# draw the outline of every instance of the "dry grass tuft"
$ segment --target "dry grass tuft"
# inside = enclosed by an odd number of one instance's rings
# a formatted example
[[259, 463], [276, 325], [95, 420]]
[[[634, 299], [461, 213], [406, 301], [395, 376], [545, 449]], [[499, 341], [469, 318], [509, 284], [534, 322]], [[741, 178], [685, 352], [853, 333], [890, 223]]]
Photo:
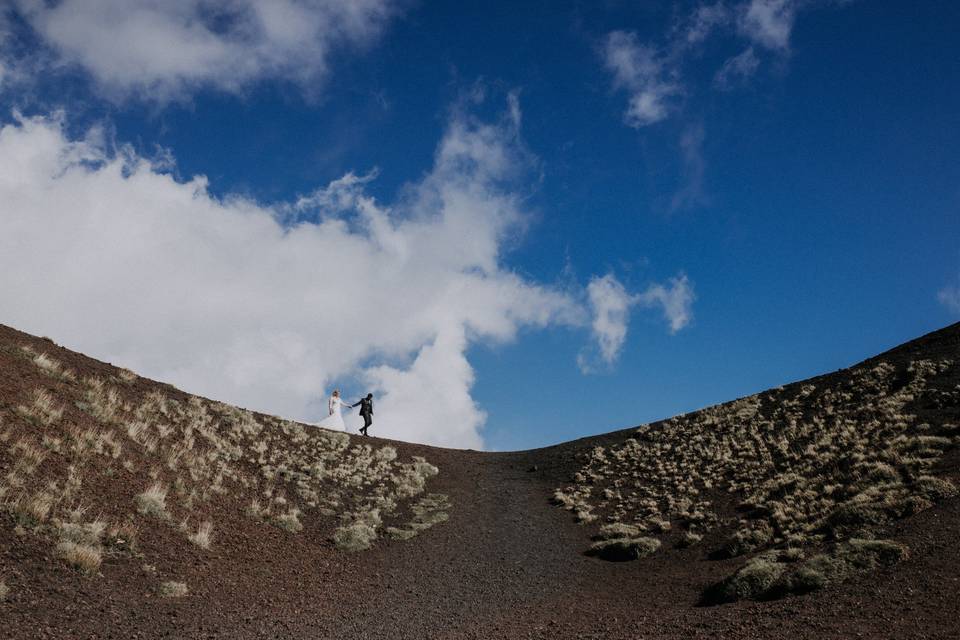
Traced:
[[212, 541], [213, 523], [208, 520], [199, 524], [197, 532], [189, 536], [190, 541], [205, 550], [210, 548]]
[[270, 521], [276, 526], [292, 533], [298, 533], [304, 528], [299, 519], [300, 510], [296, 508], [290, 508], [287, 512], [273, 517]]
[[927, 499], [936, 501], [958, 496], [958, 489], [949, 479], [930, 476], [921, 476], [916, 481], [915, 486], [918, 492]]
[[89, 377], [83, 380], [85, 402], [78, 405], [103, 424], [120, 424], [122, 415], [127, 409], [116, 389], [109, 387], [102, 379]]
[[614, 523], [601, 526], [597, 537], [602, 540], [621, 538], [632, 538], [639, 537], [642, 532], [642, 527], [621, 523]]
[[131, 522], [124, 522], [126, 523], [112, 525], [107, 529], [104, 544], [115, 552], [133, 554], [137, 552], [137, 544], [139, 529]]
[[684, 548], [694, 546], [702, 540], [702, 535], [696, 533], [691, 531], [685, 531], [677, 543], [677, 547]]
[[99, 568], [102, 562], [102, 553], [100, 547], [68, 541], [58, 543], [55, 549], [55, 555], [62, 560], [88, 574], [95, 574]]
[[707, 599], [728, 602], [743, 599], [761, 599], [768, 596], [779, 583], [785, 569], [785, 565], [770, 560], [764, 557], [756, 557], [751, 560], [733, 575], [721, 583]]
[[168, 598], [178, 598], [186, 596], [188, 593], [188, 588], [186, 583], [173, 581], [165, 581], [160, 584], [158, 588], [158, 593], [161, 597]]
[[[413, 465], [406, 465], [402, 466], [399, 473], [393, 478], [396, 485], [396, 495], [401, 498], [409, 498], [417, 495], [424, 490], [427, 480], [437, 475], [438, 471], [437, 467], [429, 463], [424, 458], [417, 456], [413, 456]], [[397, 455], [393, 450], [394, 456]]]
[[9, 503], [8, 507], [18, 519], [19, 523], [26, 526], [34, 526], [45, 522], [56, 504], [56, 500], [53, 495], [42, 489], [38, 493], [27, 495], [21, 495]]
[[451, 507], [448, 496], [444, 494], [428, 494], [419, 500], [410, 507], [414, 518], [401, 527], [389, 527], [385, 530], [388, 536], [395, 539], [406, 540], [411, 538], [428, 529], [449, 519], [448, 511]]
[[42, 426], [49, 426], [57, 422], [62, 418], [63, 412], [63, 408], [58, 405], [51, 394], [44, 389], [38, 388], [32, 392], [30, 403], [26, 405], [21, 405], [16, 408], [16, 412], [21, 416], [30, 422]]
[[70, 521], [55, 521], [59, 539], [54, 551], [55, 556], [85, 573], [91, 575], [96, 573], [102, 562], [102, 547], [101, 540], [107, 528], [106, 523], [99, 519], [84, 523], [80, 522], [86, 509], [78, 508], [69, 513]]
[[0, 580], [0, 602], [5, 601], [9, 596], [11, 591], [5, 581]]
[[56, 379], [71, 383], [76, 382], [76, 374], [71, 370], [66, 368], [59, 362], [45, 353], [37, 353], [33, 348], [28, 345], [24, 345], [19, 349], [31, 360], [34, 365], [44, 373]]
[[384, 531], [388, 537], [397, 540], [409, 540], [418, 535], [419, 531], [412, 529], [391, 526], [385, 528]]
[[98, 519], [85, 524], [77, 522], [63, 522], [59, 524], [59, 534], [61, 541], [74, 543], [91, 546], [95, 546], [99, 545], [106, 529], [106, 523]]
[[841, 582], [857, 573], [873, 570], [880, 567], [893, 565], [909, 556], [909, 550], [905, 546], [891, 540], [871, 540], [851, 539], [850, 541], [836, 545], [831, 552], [815, 556], [803, 565], [806, 569], [821, 574], [825, 583]]
[[350, 552], [357, 552], [370, 548], [377, 537], [376, 530], [368, 524], [361, 522], [353, 522], [353, 523], [337, 528], [333, 535], [333, 541], [338, 549]]
[[658, 539], [646, 537], [638, 537], [634, 538], [617, 538], [602, 540], [595, 543], [588, 549], [587, 554], [595, 556], [608, 561], [630, 561], [649, 556], [660, 548], [661, 543]]
[[143, 514], [148, 515], [165, 520], [169, 519], [170, 515], [166, 508], [167, 489], [161, 482], [156, 482], [143, 492], [135, 496], [138, 511]]
[[880, 567], [893, 565], [909, 556], [907, 547], [893, 541], [853, 539], [847, 542], [836, 544], [828, 551], [804, 561], [801, 553], [795, 549], [767, 551], [751, 559], [733, 575], [705, 590], [702, 597], [702, 604], [714, 604], [742, 599], [767, 600], [778, 598], [790, 594], [801, 594], [819, 589], [829, 584], [842, 582], [857, 574], [875, 570]]

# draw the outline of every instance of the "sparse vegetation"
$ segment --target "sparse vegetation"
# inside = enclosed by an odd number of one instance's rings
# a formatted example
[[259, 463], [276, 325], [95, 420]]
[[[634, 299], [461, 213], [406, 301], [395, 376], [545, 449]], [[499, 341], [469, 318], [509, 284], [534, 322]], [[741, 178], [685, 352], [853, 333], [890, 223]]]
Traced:
[[601, 540], [591, 545], [587, 552], [590, 555], [594, 555], [603, 559], [613, 561], [624, 561], [635, 560], [650, 555], [659, 549], [661, 545], [660, 539], [646, 537], [636, 537], [632, 538], [621, 537]]
[[[853, 555], [853, 548], [866, 549], [860, 540], [875, 537], [889, 522], [924, 510], [937, 501], [957, 495], [957, 488], [949, 479], [932, 474], [938, 460], [958, 443], [956, 425], [923, 423], [912, 408], [923, 403], [944, 406], [960, 404], [960, 388], [943, 381], [952, 380], [953, 361], [916, 360], [904, 366], [881, 362], [857, 368], [834, 383], [819, 382], [793, 385], [640, 428], [616, 445], [595, 447], [583, 456], [582, 466], [569, 484], [555, 490], [554, 501], [574, 514], [579, 523], [601, 522], [597, 542], [588, 553], [618, 559], [634, 553], [613, 540], [629, 540], [641, 534], [673, 537], [679, 548], [699, 543], [706, 532], [734, 525], [725, 543], [714, 554], [731, 558], [768, 550], [830, 547], [831, 551], [783, 571], [782, 555], [775, 561], [760, 553], [725, 583], [723, 599], [768, 597], [780, 591], [799, 592], [840, 579], [849, 567], [873, 566], [862, 558], [881, 557], [876, 554]], [[737, 499], [736, 515], [714, 506], [723, 495]]]
[[[57, 559], [91, 576], [96, 575], [105, 557], [136, 557], [140, 534], [149, 536], [158, 527], [180, 528], [185, 539], [203, 549], [212, 547], [214, 526], [204, 505], [217, 500], [219, 509], [232, 506], [258, 520], [298, 535], [308, 517], [334, 530], [340, 548], [355, 551], [372, 546], [384, 529], [401, 528], [411, 536], [446, 519], [449, 505], [444, 496], [423, 496], [428, 482], [439, 470], [423, 458], [400, 460], [394, 446], [353, 445], [347, 434], [330, 432], [183, 394], [155, 389], [144, 392], [135, 373], [125, 370], [79, 377], [49, 354], [28, 347], [7, 351], [23, 358], [55, 382], [35, 388], [0, 412], [0, 510], [11, 514], [17, 536], [45, 539]], [[105, 502], [97, 487], [122, 475], [125, 483], [139, 474], [143, 485], [124, 514], [116, 514], [116, 504]], [[89, 520], [82, 515], [89, 509], [112, 513], [110, 518]]]
[[733, 601], [739, 599], [760, 599], [772, 592], [775, 586], [779, 584], [784, 571], [784, 565], [762, 556], [752, 559], [734, 574], [722, 583], [719, 592], [720, 598], [725, 601]]
[[601, 526], [597, 537], [602, 540], [621, 538], [633, 538], [638, 537], [645, 528], [639, 526], [620, 523], [613, 523]]
[[59, 421], [63, 414], [63, 408], [58, 406], [53, 397], [47, 390], [38, 388], [32, 393], [29, 404], [23, 405], [19, 405], [16, 410], [19, 415], [29, 421], [40, 426], [49, 426]]
[[137, 494], [136, 499], [137, 508], [140, 513], [162, 519], [169, 519], [171, 515], [167, 512], [166, 505], [167, 490], [160, 482], [156, 482], [141, 493]]
[[134, 554], [137, 550], [138, 532], [138, 527], [131, 522], [126, 522], [118, 525], [112, 525], [108, 527], [104, 542], [104, 546], [110, 549], [112, 552], [126, 554]]
[[6, 601], [11, 591], [10, 589], [4, 580], [0, 580], [0, 602]]
[[691, 531], [685, 531], [677, 543], [678, 547], [684, 548], [693, 546], [699, 543], [702, 539], [702, 535]]
[[333, 536], [333, 540], [338, 549], [350, 552], [355, 552], [364, 550], [369, 548], [376, 539], [377, 535], [375, 528], [364, 522], [357, 521], [337, 528]]
[[449, 519], [448, 511], [451, 505], [447, 496], [443, 494], [428, 494], [412, 505], [411, 510], [413, 516], [410, 521], [399, 527], [388, 527], [386, 532], [391, 538], [404, 540], [409, 539], [430, 528]]
[[271, 522], [280, 528], [293, 533], [299, 533], [303, 528], [303, 526], [299, 519], [300, 512], [299, 509], [291, 508], [287, 512], [278, 515], [272, 518]]
[[79, 408], [89, 413], [99, 421], [105, 424], [119, 424], [121, 413], [131, 410], [129, 406], [124, 404], [118, 391], [99, 378], [88, 377], [83, 380], [84, 394], [84, 401], [77, 403]]
[[83, 515], [83, 510], [78, 510], [71, 512], [69, 521], [57, 521], [55, 525], [58, 531], [59, 541], [54, 550], [55, 556], [72, 566], [89, 575], [96, 574], [102, 562], [103, 549], [101, 541], [106, 530], [106, 523], [98, 519], [85, 523], [80, 521]]
[[205, 550], [210, 548], [212, 542], [213, 524], [211, 521], [207, 520], [200, 523], [196, 532], [188, 537], [191, 542]]
[[102, 559], [102, 554], [100, 548], [67, 541], [56, 544], [55, 555], [62, 560], [88, 574], [95, 574], [101, 565]]
[[778, 598], [788, 594], [801, 594], [816, 590], [832, 583], [839, 583], [857, 574], [892, 565], [908, 556], [908, 549], [895, 541], [851, 539], [845, 542], [834, 544], [831, 549], [804, 561], [801, 554], [792, 549], [767, 551], [751, 559], [733, 575], [706, 590], [703, 595], [703, 603], [714, 604], [742, 599], [764, 600]]
[[158, 593], [161, 597], [168, 598], [178, 598], [186, 596], [188, 593], [188, 588], [186, 583], [173, 581], [163, 581], [158, 588]]
[[23, 526], [35, 526], [45, 522], [48, 518], [55, 504], [55, 497], [47, 491], [42, 490], [33, 494], [23, 494], [8, 503], [8, 509], [12, 511], [17, 518], [18, 523]]
[[20, 349], [26, 356], [30, 358], [34, 365], [44, 373], [51, 377], [68, 383], [72, 383], [76, 382], [76, 374], [71, 370], [66, 368], [59, 362], [45, 353], [39, 353], [28, 345], [24, 345]]
[[801, 567], [821, 574], [825, 583], [840, 582], [857, 573], [895, 564], [908, 556], [910, 551], [904, 546], [891, 540], [870, 540], [852, 539], [846, 542], [835, 545], [832, 551], [814, 556]]
[[[59, 523], [59, 534], [62, 541], [93, 546], [99, 545], [106, 529], [106, 524], [102, 521], [98, 519], [87, 523], [73, 522], [63, 522]], [[82, 517], [82, 513], [76, 512], [75, 518]]]

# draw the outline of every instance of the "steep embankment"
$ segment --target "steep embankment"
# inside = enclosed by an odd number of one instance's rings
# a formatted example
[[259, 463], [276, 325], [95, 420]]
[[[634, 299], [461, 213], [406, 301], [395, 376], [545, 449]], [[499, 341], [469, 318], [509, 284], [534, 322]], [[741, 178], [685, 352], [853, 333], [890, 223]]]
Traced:
[[[27, 438], [45, 452], [25, 485], [32, 495], [48, 489], [54, 502], [68, 489], [69, 461], [70, 430], [112, 432], [113, 438], [88, 438], [94, 462], [84, 466], [80, 487], [73, 490], [87, 509], [71, 520], [70, 504], [57, 505], [41, 518], [25, 519], [17, 487], [8, 485], [0, 521], [0, 579], [9, 591], [0, 606], [0, 621], [10, 637], [440, 638], [721, 637], [853, 637], [952, 637], [960, 612], [956, 598], [960, 500], [946, 497], [918, 513], [879, 524], [875, 533], [911, 550], [908, 559], [826, 586], [812, 594], [769, 602], [740, 601], [715, 607], [697, 606], [703, 591], [744, 565], [745, 557], [709, 559], [741, 526], [736, 508], [749, 492], [745, 486], [714, 502], [716, 521], [695, 545], [679, 549], [676, 544], [689, 522], [658, 506], [657, 517], [671, 521], [671, 533], [645, 532], [663, 541], [657, 553], [636, 562], [610, 563], [583, 554], [607, 518], [633, 524], [640, 509], [583, 500], [597, 521], [578, 525], [569, 512], [551, 504], [555, 489], [575, 487], [598, 447], [615, 452], [637, 441], [635, 428], [530, 452], [495, 454], [438, 449], [377, 439], [343, 442], [283, 421], [196, 398], [0, 326], [0, 431], [4, 433], [0, 469], [4, 477], [31, 457], [15, 444]], [[184, 411], [152, 422], [173, 427], [151, 452], [126, 418], [112, 423], [91, 399], [92, 377], [115, 389], [133, 417], [150, 395], [162, 394]], [[886, 361], [900, 371], [916, 360], [960, 359], [960, 327], [954, 326], [866, 362], [868, 369]], [[100, 521], [101, 564], [93, 571], [80, 571], [56, 550], [66, 536], [89, 541], [89, 523]], [[333, 539], [338, 528], [371, 525], [377, 536], [369, 549], [354, 553], [338, 549]], [[915, 424], [956, 422], [957, 406], [919, 407], [904, 403]], [[167, 488], [166, 516], [142, 512], [137, 497], [158, 480]], [[947, 446], [923, 475], [957, 478], [958, 451]], [[61, 417], [45, 426], [42, 407], [29, 418], [36, 388], [47, 389]], [[608, 468], [596, 482], [597, 494], [624, 474], [640, 471], [632, 464]], [[854, 373], [847, 370], [795, 385], [834, 389]], [[663, 430], [703, 422], [700, 412], [651, 427]], [[191, 541], [204, 521], [214, 523], [209, 549]], [[189, 591], [183, 597], [162, 597], [161, 584], [182, 581]], [[74, 375], [66, 380], [35, 359], [44, 353]], [[190, 432], [197, 463], [174, 454]], [[649, 474], [643, 484], [656, 493], [676, 484]], [[136, 532], [135, 549], [112, 526], [120, 524]], [[774, 534], [761, 550], [779, 545]], [[832, 541], [810, 540], [811, 550]]]
[[706, 547], [714, 559], [753, 555], [736, 574], [704, 593], [705, 604], [746, 598], [771, 599], [794, 593], [806, 593], [880, 566], [894, 564], [910, 554], [907, 546], [880, 536], [889, 524], [929, 509], [937, 502], [956, 497], [959, 490], [941, 466], [960, 441], [958, 366], [950, 355], [930, 348], [914, 357], [899, 351], [837, 374], [783, 387], [652, 425], [646, 425], [611, 445], [593, 447], [567, 487], [558, 489], [554, 497], [584, 524], [602, 522], [588, 553], [612, 560], [629, 560], [655, 553], [664, 544]]

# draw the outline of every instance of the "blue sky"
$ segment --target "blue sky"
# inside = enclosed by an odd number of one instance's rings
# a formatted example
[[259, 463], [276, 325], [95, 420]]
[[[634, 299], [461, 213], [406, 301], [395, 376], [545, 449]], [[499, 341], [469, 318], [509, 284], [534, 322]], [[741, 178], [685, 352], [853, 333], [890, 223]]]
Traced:
[[[26, 166], [27, 149], [48, 148], [51, 159], [80, 154], [65, 182], [63, 166], [10, 180], [0, 211], [10, 243], [62, 234], [66, 258], [6, 265], [1, 321], [220, 399], [305, 419], [320, 417], [323, 394], [339, 385], [351, 396], [375, 387], [387, 400], [377, 418], [384, 434], [457, 446], [524, 449], [655, 420], [842, 367], [958, 319], [960, 310], [960, 8], [949, 2], [891, 3], [762, 0], [710, 3], [400, 3], [366, 0], [345, 11], [337, 3], [283, 2], [319, 20], [292, 44], [285, 39], [303, 19], [272, 35], [249, 36], [240, 26], [268, 24], [240, 1], [221, 14], [191, 0], [156, 6], [99, 2], [13, 3], [0, 30], [0, 100], [8, 145], [0, 137], [0, 166]], [[424, 263], [391, 285], [356, 267], [362, 260], [391, 270], [363, 203], [394, 222], [454, 218], [457, 223], [421, 229], [457, 254], [477, 254], [460, 263], [410, 228], [390, 236]], [[357, 253], [312, 265], [311, 249], [262, 248], [270, 264], [261, 263], [256, 238], [277, 235], [261, 223], [246, 235], [235, 221], [251, 208], [308, 238], [329, 228], [338, 246], [364, 245]], [[156, 219], [168, 221], [210, 241], [210, 254], [168, 283], [164, 276], [206, 249], [199, 243], [187, 258], [134, 225], [150, 202], [183, 199], [198, 210], [178, 218], [158, 210]], [[145, 320], [128, 309], [152, 303], [147, 290], [168, 287], [178, 313]], [[102, 247], [70, 245], [82, 216], [82, 229], [104, 223]], [[183, 195], [194, 176], [206, 176], [201, 200]], [[457, 293], [434, 298], [428, 292], [462, 279]], [[150, 264], [131, 281], [122, 265]], [[346, 187], [327, 187], [347, 174], [360, 179]], [[76, 276], [77, 264], [88, 265], [97, 278]], [[451, 189], [451, 204], [433, 207]], [[77, 200], [77, 212], [56, 207]]]

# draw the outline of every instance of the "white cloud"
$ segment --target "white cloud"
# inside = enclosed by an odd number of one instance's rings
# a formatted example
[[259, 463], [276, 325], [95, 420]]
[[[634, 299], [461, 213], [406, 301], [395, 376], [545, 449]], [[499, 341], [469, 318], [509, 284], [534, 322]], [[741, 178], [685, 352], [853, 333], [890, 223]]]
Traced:
[[222, 3], [199, 0], [71, 0], [52, 2], [44, 0], [14, 0], [15, 7], [65, 65], [78, 65], [89, 72], [106, 94], [119, 99], [135, 95], [161, 102], [185, 97], [194, 89], [209, 87], [235, 93], [263, 78], [279, 78], [299, 84], [307, 93], [315, 94], [326, 75], [330, 52], [342, 47], [365, 47], [375, 40], [395, 11], [393, 0], [234, 0]]
[[[376, 413], [387, 421], [405, 424], [404, 437], [419, 442], [437, 441], [439, 432], [446, 430], [455, 434], [463, 429], [463, 425], [484, 424], [487, 416], [474, 402], [469, 392], [474, 380], [474, 372], [465, 356], [467, 342], [462, 330], [453, 328], [438, 333], [433, 342], [422, 347], [413, 363], [406, 370], [386, 365], [382, 365], [368, 369], [365, 376], [373, 388], [385, 390], [385, 394], [377, 400]], [[458, 438], [452, 442], [461, 447], [480, 448], [481, 440], [474, 438]]]
[[688, 44], [695, 44], [705, 41], [715, 30], [724, 26], [730, 21], [730, 12], [722, 2], [709, 5], [700, 5], [694, 10], [686, 22], [684, 32], [684, 38]]
[[721, 89], [729, 89], [751, 78], [759, 67], [760, 61], [752, 45], [739, 54], [728, 59], [714, 77], [714, 85]]
[[[728, 58], [713, 75], [713, 88], [720, 90], [729, 90], [745, 83], [755, 75], [761, 64], [761, 55], [789, 55], [789, 42], [797, 12], [817, 3], [798, 0], [746, 0], [729, 6], [722, 0], [711, 3], [701, 3], [670, 26], [662, 41], [655, 45], [640, 43], [635, 33], [621, 30], [611, 31], [604, 40], [602, 55], [605, 66], [612, 75], [614, 88], [626, 90], [629, 99], [624, 118], [626, 125], [637, 129], [663, 121], [682, 112], [678, 97], [696, 93], [696, 88], [688, 89], [685, 73], [690, 60], [701, 60], [704, 43], [715, 34], [737, 37], [747, 41], [747, 47], [738, 54]], [[685, 126], [680, 142], [684, 163], [684, 184], [670, 199], [669, 210], [674, 211], [704, 204], [703, 184], [706, 162], [702, 153], [703, 127]]]
[[692, 319], [692, 305], [695, 299], [692, 285], [685, 273], [669, 279], [668, 284], [653, 283], [641, 294], [631, 294], [611, 273], [601, 277], [594, 277], [587, 286], [589, 305], [593, 313], [592, 330], [595, 342], [595, 351], [589, 348], [582, 350], [578, 357], [578, 364], [584, 373], [592, 373], [598, 370], [599, 366], [609, 367], [618, 360], [626, 339], [631, 310], [635, 306], [650, 308], [660, 308], [672, 334], [688, 326]]
[[637, 296], [638, 303], [647, 306], [654, 307], [659, 306], [662, 310], [664, 318], [669, 324], [671, 333], [675, 333], [688, 326], [693, 317], [692, 310], [692, 305], [695, 299], [695, 294], [691, 283], [685, 274], [681, 274], [669, 280], [668, 286], [658, 284], [652, 285], [643, 293]]
[[741, 6], [738, 27], [743, 35], [754, 42], [770, 49], [784, 51], [789, 48], [789, 42], [796, 15], [797, 7], [797, 0], [750, 0], [750, 2]]
[[[53, 336], [68, 346], [214, 398], [301, 419], [317, 419], [330, 388], [354, 377], [372, 385], [345, 390], [354, 394], [372, 390], [378, 396], [377, 433], [445, 445], [481, 447], [484, 415], [469, 395], [474, 373], [464, 355], [470, 341], [510, 341], [521, 326], [584, 325], [588, 316], [577, 296], [528, 281], [502, 267], [501, 244], [526, 214], [508, 186], [523, 174], [525, 153], [517, 140], [517, 113], [497, 123], [479, 123], [463, 115], [454, 117], [437, 149], [433, 169], [389, 208], [363, 193], [365, 178], [349, 175], [293, 206], [266, 206], [237, 197], [213, 198], [202, 176], [181, 183], [127, 149], [112, 154], [96, 135], [70, 141], [57, 118], [20, 118], [0, 129], [0, 313], [3, 322], [32, 333]], [[321, 206], [318, 221], [281, 224], [312, 206]]]
[[681, 91], [680, 86], [668, 77], [669, 71], [667, 62], [651, 47], [638, 43], [636, 34], [620, 31], [614, 31], [607, 35], [603, 53], [606, 66], [613, 73], [615, 86], [626, 90], [628, 94], [628, 107], [624, 118], [629, 126], [637, 128], [656, 123], [666, 118], [672, 107], [670, 100]]
[[701, 59], [697, 53], [713, 34], [735, 34], [751, 44], [738, 55], [727, 59], [714, 76], [714, 86], [720, 89], [728, 89], [752, 77], [761, 63], [756, 47], [782, 54], [788, 53], [790, 37], [799, 9], [804, 6], [797, 0], [747, 0], [729, 7], [722, 0], [711, 4], [700, 4], [668, 30], [661, 46], [639, 43], [635, 33], [619, 30], [610, 32], [605, 39], [602, 55], [606, 67], [612, 73], [615, 86], [628, 92], [628, 106], [625, 119], [629, 126], [638, 128], [662, 121], [676, 111], [674, 98], [686, 92], [683, 74], [686, 63], [692, 58]]
[[938, 301], [942, 304], [951, 312], [960, 316], [960, 284], [952, 286], [946, 286], [938, 292]]
[[598, 345], [601, 360], [608, 364], [615, 362], [625, 341], [630, 308], [636, 301], [613, 275], [609, 274], [600, 278], [593, 278], [587, 288], [589, 302], [594, 314], [592, 329]]

